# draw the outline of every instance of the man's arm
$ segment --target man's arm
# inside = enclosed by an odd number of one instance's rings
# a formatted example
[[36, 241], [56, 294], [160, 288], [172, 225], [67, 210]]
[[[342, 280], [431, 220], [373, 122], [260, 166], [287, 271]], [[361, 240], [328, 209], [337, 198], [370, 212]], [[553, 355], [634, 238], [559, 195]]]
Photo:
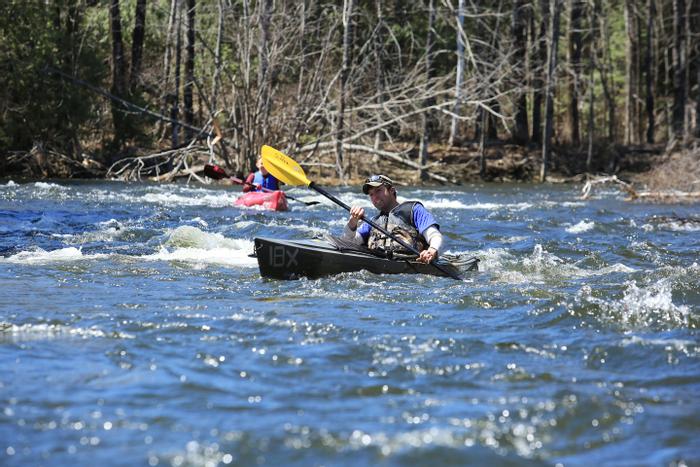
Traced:
[[438, 230], [434, 224], [424, 231], [423, 235], [427, 242], [430, 248], [434, 249], [437, 255], [442, 248], [443, 240], [443, 236], [439, 230]]
[[255, 174], [254, 173], [250, 173], [247, 178], [246, 177], [245, 183], [243, 186], [243, 193], [248, 192], [254, 189], [253, 181], [254, 179]]
[[369, 233], [368, 224], [364, 223], [359, 226], [359, 221], [364, 215], [364, 208], [353, 206], [350, 211], [350, 218], [345, 226], [341, 238], [352, 242], [359, 245], [364, 244]]
[[429, 246], [426, 250], [420, 252], [419, 261], [429, 263], [437, 258], [443, 245], [443, 236], [439, 230], [439, 226], [430, 212], [428, 212], [422, 204], [418, 203], [414, 206], [413, 215], [414, 224], [418, 231], [425, 239]]

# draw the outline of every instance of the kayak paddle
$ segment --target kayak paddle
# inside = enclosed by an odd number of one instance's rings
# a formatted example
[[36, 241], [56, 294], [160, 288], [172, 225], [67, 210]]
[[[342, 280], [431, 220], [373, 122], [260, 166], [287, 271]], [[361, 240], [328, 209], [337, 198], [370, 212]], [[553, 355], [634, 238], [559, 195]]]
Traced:
[[[204, 168], [204, 173], [209, 177], [216, 180], [228, 178], [235, 183], [242, 185], [256, 186], [256, 185], [242, 180], [236, 177], [228, 175], [224, 169], [216, 165], [206, 164]], [[308, 206], [319, 204], [319, 201], [313, 201], [307, 202], [293, 197], [285, 193], [286, 198], [306, 204]], [[260, 189], [264, 192], [273, 192], [276, 191], [262, 187]]]
[[[295, 186], [304, 185], [314, 190], [332, 201], [348, 211], [352, 210], [349, 206], [308, 179], [302, 167], [295, 161], [281, 152], [267, 145], [263, 145], [261, 151], [262, 159], [266, 169], [274, 176], [288, 185]], [[371, 220], [363, 216], [362, 220], [366, 222], [371, 226], [416, 255], [420, 254], [418, 250], [409, 244], [389, 232]], [[448, 276], [458, 280], [463, 280], [457, 274], [435, 262], [430, 262], [433, 266]]]

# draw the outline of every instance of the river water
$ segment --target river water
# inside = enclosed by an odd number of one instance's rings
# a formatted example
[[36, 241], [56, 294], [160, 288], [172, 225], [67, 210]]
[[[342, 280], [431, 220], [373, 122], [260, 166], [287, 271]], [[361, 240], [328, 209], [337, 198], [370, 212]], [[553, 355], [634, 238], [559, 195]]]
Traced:
[[[252, 253], [254, 236], [296, 239], [341, 232], [347, 213], [327, 200], [311, 208], [293, 201], [285, 214], [231, 206], [238, 193], [226, 187], [79, 182], [5, 182], [0, 185], [0, 465], [544, 465], [700, 465], [700, 256], [700, 206], [629, 203], [615, 190], [596, 192], [590, 200], [580, 200], [580, 186], [484, 185], [434, 189], [399, 189], [400, 196], [422, 200], [440, 221], [448, 252], [479, 256], [482, 269], [463, 282], [432, 276], [381, 276], [360, 272], [316, 280], [280, 281], [261, 279]], [[356, 187], [330, 190], [348, 204], [371, 205]], [[310, 191], [296, 187], [289, 193], [305, 200], [320, 200]]]

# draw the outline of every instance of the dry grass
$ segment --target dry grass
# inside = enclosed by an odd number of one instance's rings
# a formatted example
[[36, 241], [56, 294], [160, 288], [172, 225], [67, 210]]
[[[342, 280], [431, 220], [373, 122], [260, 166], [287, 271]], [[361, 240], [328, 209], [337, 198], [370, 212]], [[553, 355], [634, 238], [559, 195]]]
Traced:
[[700, 141], [696, 141], [690, 147], [670, 153], [665, 160], [648, 172], [640, 175], [637, 180], [646, 186], [649, 191], [658, 192], [670, 192], [674, 191], [689, 192], [700, 192]]

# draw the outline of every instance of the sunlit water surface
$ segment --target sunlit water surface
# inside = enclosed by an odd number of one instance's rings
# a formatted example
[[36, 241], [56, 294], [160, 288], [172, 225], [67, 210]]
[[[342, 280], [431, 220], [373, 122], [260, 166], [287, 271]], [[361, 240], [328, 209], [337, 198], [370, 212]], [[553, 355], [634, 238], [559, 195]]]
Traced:
[[[401, 197], [423, 200], [448, 236], [447, 251], [481, 257], [481, 270], [462, 282], [430, 276], [377, 276], [363, 271], [317, 280], [281, 281], [261, 279], [252, 253], [254, 236], [296, 239], [341, 232], [347, 213], [326, 200], [312, 208], [290, 201], [291, 212], [277, 213], [232, 207], [237, 193], [221, 187], [83, 182], [22, 183], [3, 181], [0, 192], [0, 465], [547, 465], [667, 465], [700, 463], [700, 366], [698, 332], [700, 305], [700, 205], [665, 206], [626, 202], [616, 191], [602, 192], [583, 202], [578, 186], [502, 185], [431, 189], [400, 189]], [[331, 190], [347, 203], [371, 206], [356, 188]], [[308, 201], [317, 199], [311, 191], [293, 188], [291, 195]]]

